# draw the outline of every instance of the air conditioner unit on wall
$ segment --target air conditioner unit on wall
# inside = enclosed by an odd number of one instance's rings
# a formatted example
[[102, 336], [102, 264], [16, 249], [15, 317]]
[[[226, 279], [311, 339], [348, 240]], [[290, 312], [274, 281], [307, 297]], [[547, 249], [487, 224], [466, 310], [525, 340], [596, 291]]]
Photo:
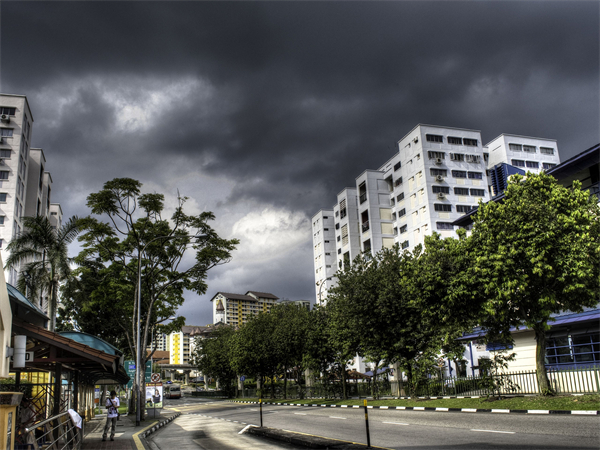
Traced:
[[437, 195], [438, 199], [443, 199], [445, 198], [445, 194], [441, 192], [440, 191]]
[[435, 160], [435, 164], [438, 164], [436, 165], [442, 164], [443, 160], [442, 162], [442, 158], [436, 158]]
[[9, 123], [10, 121], [10, 116], [7, 114], [3, 114], [0, 116], [0, 120], [5, 123]]
[[438, 175], [435, 177], [436, 181], [440, 182], [444, 180], [444, 177], [442, 175]]

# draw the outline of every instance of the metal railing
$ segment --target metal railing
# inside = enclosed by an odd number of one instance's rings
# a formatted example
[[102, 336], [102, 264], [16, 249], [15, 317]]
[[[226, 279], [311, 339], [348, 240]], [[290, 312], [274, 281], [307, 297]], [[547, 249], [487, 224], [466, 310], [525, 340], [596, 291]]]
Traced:
[[28, 437], [27, 442], [37, 442], [38, 449], [69, 450], [79, 450], [82, 442], [83, 430], [76, 427], [69, 413], [65, 412], [58, 415], [34, 424], [24, 430]]

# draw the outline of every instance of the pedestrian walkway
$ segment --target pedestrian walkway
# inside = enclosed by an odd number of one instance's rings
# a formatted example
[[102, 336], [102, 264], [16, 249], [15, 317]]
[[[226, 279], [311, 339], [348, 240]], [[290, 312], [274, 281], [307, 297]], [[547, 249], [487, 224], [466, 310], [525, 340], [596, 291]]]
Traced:
[[144, 439], [139, 436], [142, 432], [152, 428], [156, 424], [167, 419], [176, 414], [175, 412], [166, 411], [158, 418], [148, 418], [137, 427], [135, 425], [135, 415], [121, 415], [119, 422], [118, 420], [114, 441], [110, 441], [110, 436], [103, 443], [102, 435], [106, 420], [106, 414], [96, 415], [93, 419], [85, 424], [85, 433], [82, 448], [84, 450], [144, 450]]

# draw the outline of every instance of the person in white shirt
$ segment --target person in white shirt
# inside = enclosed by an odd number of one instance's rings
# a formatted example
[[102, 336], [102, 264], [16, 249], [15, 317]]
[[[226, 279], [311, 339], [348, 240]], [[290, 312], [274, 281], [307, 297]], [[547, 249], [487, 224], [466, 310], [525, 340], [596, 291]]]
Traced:
[[116, 424], [118, 416], [118, 408], [120, 405], [119, 399], [118, 399], [114, 390], [110, 391], [110, 398], [106, 398], [107, 415], [107, 419], [103, 434], [102, 441], [106, 441], [107, 436], [109, 427], [111, 427], [110, 441], [114, 441], [115, 432], [116, 428]]

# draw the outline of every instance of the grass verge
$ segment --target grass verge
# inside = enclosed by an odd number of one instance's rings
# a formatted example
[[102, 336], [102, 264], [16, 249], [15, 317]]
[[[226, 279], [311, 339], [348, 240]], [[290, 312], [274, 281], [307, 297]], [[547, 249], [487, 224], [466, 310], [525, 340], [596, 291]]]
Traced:
[[[485, 398], [479, 398], [420, 400], [403, 400], [399, 399], [385, 400], [368, 400], [368, 406], [385, 406], [394, 407], [398, 406], [415, 407], [471, 408], [482, 409], [542, 410], [600, 410], [600, 395], [594, 395], [545, 397], [539, 396], [504, 398], [500, 400], [489, 400]], [[339, 405], [363, 405], [363, 399], [336, 400], [316, 399], [277, 399], [273, 400], [266, 398], [262, 402], [287, 403]], [[258, 401], [258, 398], [245, 398], [236, 400], [245, 401]]]

